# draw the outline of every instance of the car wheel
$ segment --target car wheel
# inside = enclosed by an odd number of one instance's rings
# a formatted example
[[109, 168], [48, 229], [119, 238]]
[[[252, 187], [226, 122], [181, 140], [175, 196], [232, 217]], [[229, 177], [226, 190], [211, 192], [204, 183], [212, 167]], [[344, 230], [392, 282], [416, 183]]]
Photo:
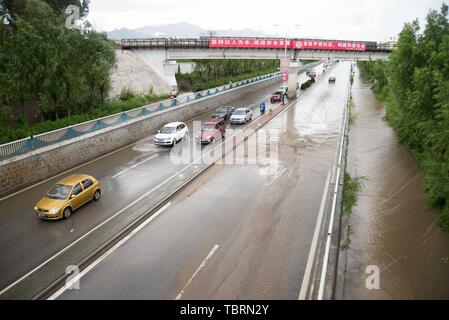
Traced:
[[98, 189], [97, 189], [94, 194], [93, 199], [94, 201], [98, 201], [100, 199], [101, 195], [101, 191]]
[[174, 147], [177, 143], [177, 139], [175, 138], [174, 138], [172, 143], [172, 147]]
[[70, 217], [72, 213], [72, 211], [70, 207], [68, 207], [64, 209], [63, 212], [63, 219], [67, 219], [70, 218]]

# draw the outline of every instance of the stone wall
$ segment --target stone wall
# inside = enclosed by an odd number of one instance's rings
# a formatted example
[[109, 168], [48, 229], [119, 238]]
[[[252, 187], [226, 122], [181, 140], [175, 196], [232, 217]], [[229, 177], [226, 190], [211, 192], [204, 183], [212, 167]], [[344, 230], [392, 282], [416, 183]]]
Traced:
[[111, 88], [109, 94], [109, 98], [112, 99], [118, 97], [123, 89], [130, 89], [134, 92], [141, 95], [146, 94], [152, 89], [155, 94], [160, 94], [169, 93], [172, 88], [168, 83], [153, 70], [151, 66], [142, 61], [133, 51], [127, 50], [116, 50], [117, 61], [117, 65], [111, 76]]

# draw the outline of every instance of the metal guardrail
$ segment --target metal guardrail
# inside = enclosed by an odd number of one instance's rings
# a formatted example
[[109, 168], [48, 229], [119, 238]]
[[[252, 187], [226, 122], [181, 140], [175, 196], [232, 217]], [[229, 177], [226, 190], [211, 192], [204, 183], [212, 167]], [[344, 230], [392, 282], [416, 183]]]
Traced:
[[[115, 41], [118, 48], [126, 49], [147, 48], [209, 48], [209, 37], [201, 37], [199, 38], [132, 38], [117, 40]], [[380, 51], [384, 50], [391, 51], [395, 46], [395, 42], [389, 42], [379, 43], [372, 41], [361, 41], [366, 43], [367, 51]], [[277, 39], [270, 37], [231, 37], [234, 39], [258, 39], [262, 40], [267, 39]], [[304, 38], [298, 39], [292, 38], [288, 38], [290, 41], [295, 40], [320, 40], [318, 39], [308, 39]], [[351, 40], [342, 40], [330, 39], [326, 40], [322, 39], [324, 41], [344, 41], [351, 42]], [[276, 38], [279, 40], [283, 40], [283, 38]]]
[[147, 38], [143, 38], [141, 39], [127, 39], [117, 40], [116, 43], [117, 47], [122, 48], [152, 48], [150, 47], [159, 48], [175, 47], [202, 48], [207, 48], [209, 45], [209, 38]]
[[124, 123], [130, 120], [139, 119], [159, 111], [184, 104], [207, 97], [235, 88], [248, 84], [275, 77], [280, 76], [280, 72], [273, 73], [244, 80], [199, 92], [195, 94], [184, 97], [152, 104], [97, 119], [92, 120], [71, 126], [44, 133], [8, 143], [0, 146], [0, 161], [31, 152], [50, 145], [82, 136], [103, 129]]

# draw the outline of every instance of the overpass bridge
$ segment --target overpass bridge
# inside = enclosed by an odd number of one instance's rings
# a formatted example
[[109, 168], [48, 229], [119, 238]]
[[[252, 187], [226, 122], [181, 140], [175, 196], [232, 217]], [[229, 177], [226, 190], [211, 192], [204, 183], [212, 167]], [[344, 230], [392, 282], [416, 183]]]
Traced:
[[121, 50], [130, 50], [156, 71], [169, 85], [176, 87], [176, 60], [183, 59], [276, 59], [281, 60], [281, 71], [288, 72], [289, 82], [294, 82], [301, 65], [300, 60], [358, 60], [362, 61], [387, 60], [392, 49], [391, 45], [367, 41], [332, 40], [318, 39], [290, 39], [253, 37], [249, 38], [227, 37], [203, 37], [199, 38], [158, 38], [124, 39], [116, 41], [117, 48]]

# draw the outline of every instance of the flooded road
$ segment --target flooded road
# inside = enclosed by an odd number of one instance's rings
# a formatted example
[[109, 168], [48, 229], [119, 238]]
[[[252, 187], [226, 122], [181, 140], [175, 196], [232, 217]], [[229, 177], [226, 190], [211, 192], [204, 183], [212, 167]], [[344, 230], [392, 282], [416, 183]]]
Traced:
[[[213, 166], [170, 200], [169, 206], [155, 219], [140, 230], [137, 234], [92, 268], [80, 281], [80, 290], [68, 290], [59, 295], [59, 299], [196, 299], [297, 299], [307, 262], [324, 188], [336, 154], [340, 127], [348, 90], [349, 63], [341, 63], [324, 75], [324, 79], [319, 82], [289, 108], [279, 114], [258, 131], [273, 130], [278, 133], [278, 154], [274, 170], [268, 170], [262, 163], [235, 163]], [[332, 75], [340, 79], [334, 84], [329, 84], [326, 78]], [[250, 139], [248, 149], [258, 142]]]
[[[347, 253], [344, 299], [449, 299], [449, 236], [443, 233], [437, 225], [437, 213], [427, 208], [423, 192], [423, 178], [412, 155], [404, 146], [400, 145], [392, 128], [383, 120], [384, 112], [383, 106], [374, 96], [368, 83], [363, 82], [357, 69], [352, 93], [357, 117], [349, 132], [350, 141], [349, 146], [348, 169], [352, 176], [365, 176], [364, 184], [350, 220], [352, 230], [351, 243]], [[371, 265], [378, 266], [380, 270], [380, 289], [368, 290], [364, 284], [369, 274], [365, 273], [366, 268]]]

